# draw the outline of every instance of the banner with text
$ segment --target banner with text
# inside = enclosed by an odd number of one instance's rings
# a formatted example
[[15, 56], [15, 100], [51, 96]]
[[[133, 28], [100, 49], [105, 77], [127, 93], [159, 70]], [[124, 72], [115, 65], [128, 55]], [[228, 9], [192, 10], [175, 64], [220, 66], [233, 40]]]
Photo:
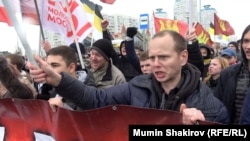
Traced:
[[[74, 42], [74, 36], [73, 31], [75, 28], [76, 36], [77, 40], [81, 41], [85, 38], [91, 33], [93, 29], [91, 23], [88, 21], [87, 16], [84, 10], [80, 1], [81, 0], [68, 0], [68, 6], [65, 2], [57, 0], [44, 0], [47, 2], [44, 2], [44, 7], [42, 11], [43, 15], [41, 20], [44, 27], [45, 28], [52, 31], [59, 33], [60, 33], [65, 36], [66, 42], [69, 44], [73, 42]], [[71, 17], [73, 22], [73, 27], [71, 27], [70, 23]], [[69, 11], [67, 11], [67, 7], [69, 7]]]

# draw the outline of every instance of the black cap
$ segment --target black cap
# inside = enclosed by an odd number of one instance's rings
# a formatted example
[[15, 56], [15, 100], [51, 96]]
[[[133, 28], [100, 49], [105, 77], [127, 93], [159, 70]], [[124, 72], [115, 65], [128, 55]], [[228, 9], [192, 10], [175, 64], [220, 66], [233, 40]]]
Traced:
[[111, 42], [112, 41], [110, 41], [106, 39], [101, 39], [97, 40], [97, 41], [93, 43], [92, 48], [93, 49], [97, 51], [107, 60], [109, 60], [111, 56], [111, 51], [112, 53], [113, 46]]
[[[84, 45], [80, 42], [78, 42], [81, 53], [81, 54], [85, 54], [86, 53]], [[75, 43], [71, 43], [69, 46], [73, 49], [74, 49], [76, 53], [78, 53], [76, 43], [74, 42]]]

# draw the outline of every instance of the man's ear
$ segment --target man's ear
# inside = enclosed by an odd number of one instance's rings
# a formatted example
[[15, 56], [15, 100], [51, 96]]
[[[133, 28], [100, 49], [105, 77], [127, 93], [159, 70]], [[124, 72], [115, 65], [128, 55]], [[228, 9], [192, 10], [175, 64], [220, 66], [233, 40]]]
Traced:
[[180, 53], [181, 65], [183, 66], [187, 63], [188, 59], [188, 52], [189, 51], [185, 50]]
[[69, 70], [71, 73], [75, 72], [77, 65], [75, 63], [71, 63], [69, 66]]

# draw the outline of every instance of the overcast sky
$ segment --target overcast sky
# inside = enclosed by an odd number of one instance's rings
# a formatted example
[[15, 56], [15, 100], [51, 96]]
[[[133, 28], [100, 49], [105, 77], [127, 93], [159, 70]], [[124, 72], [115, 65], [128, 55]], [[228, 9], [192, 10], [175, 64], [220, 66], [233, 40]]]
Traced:
[[[146, 13], [151, 14], [154, 9], [158, 8], [162, 8], [169, 14], [169, 18], [173, 18], [173, 14], [174, 2], [176, 0], [118, 0], [112, 5], [102, 3], [100, 0], [89, 0], [95, 3], [99, 4], [103, 6], [102, 13], [112, 14], [117, 13], [121, 14], [128, 15], [139, 18], [140, 14]], [[250, 15], [249, 17], [250, 10], [249, 5], [250, 7], [250, 0], [201, 0], [201, 5], [209, 4], [216, 9], [220, 18], [229, 21], [232, 26], [235, 30], [237, 36], [240, 37], [244, 29], [250, 22]], [[4, 51], [7, 50], [13, 52], [14, 48], [12, 47], [16, 45], [15, 31], [10, 32], [7, 26], [2, 26], [0, 22], [0, 34], [1, 44], [0, 51]], [[26, 31], [28, 40], [30, 43], [31, 47], [37, 47], [39, 42], [38, 37], [40, 32], [31, 26]]]
[[[237, 36], [240, 37], [245, 27], [249, 24], [250, 24], [250, 16], [248, 15], [250, 12], [250, 0], [201, 0], [201, 6], [208, 4], [212, 7], [216, 9], [220, 18], [229, 21], [231, 25], [235, 30]], [[173, 12], [174, 4], [175, 0], [116, 0], [116, 2], [112, 5], [107, 4], [103, 4], [100, 0], [91, 0], [95, 3], [99, 4], [103, 6], [103, 8], [102, 12], [110, 14], [114, 13], [118, 13], [128, 15], [135, 17], [139, 17], [140, 14], [142, 14], [146, 13], [151, 14], [154, 9], [158, 8], [162, 8], [168, 13], [169, 17], [169, 18], [173, 18]]]

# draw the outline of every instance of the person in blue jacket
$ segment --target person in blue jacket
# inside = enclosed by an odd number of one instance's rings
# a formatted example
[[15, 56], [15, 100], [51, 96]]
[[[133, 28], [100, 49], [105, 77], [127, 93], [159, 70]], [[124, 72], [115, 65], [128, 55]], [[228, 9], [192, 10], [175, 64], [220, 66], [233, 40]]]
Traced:
[[244, 100], [244, 101], [241, 114], [240, 119], [240, 124], [245, 124], [250, 125], [250, 89], [248, 89], [246, 96]]
[[[85, 109], [91, 109], [111, 105], [129, 105], [138, 107], [170, 110], [174, 111], [181, 112], [183, 116], [183, 124], [195, 124], [199, 121], [210, 121], [223, 123], [227, 124], [229, 120], [227, 110], [223, 103], [215, 97], [210, 89], [204, 84], [202, 82], [200, 78], [201, 72], [194, 66], [187, 62], [188, 58], [187, 44], [185, 38], [177, 32], [169, 30], [165, 30], [155, 34], [149, 42], [149, 57], [152, 67], [152, 74], [137, 76], [130, 81], [126, 83], [103, 89], [98, 89], [94, 87], [85, 85], [65, 73], [55, 73], [48, 64], [36, 55], [34, 59], [38, 62], [40, 69], [29, 63], [30, 73], [36, 82], [45, 82], [54, 86], [57, 92], [63, 97], [71, 100], [78, 106]], [[53, 108], [56, 104], [50, 103]]]

